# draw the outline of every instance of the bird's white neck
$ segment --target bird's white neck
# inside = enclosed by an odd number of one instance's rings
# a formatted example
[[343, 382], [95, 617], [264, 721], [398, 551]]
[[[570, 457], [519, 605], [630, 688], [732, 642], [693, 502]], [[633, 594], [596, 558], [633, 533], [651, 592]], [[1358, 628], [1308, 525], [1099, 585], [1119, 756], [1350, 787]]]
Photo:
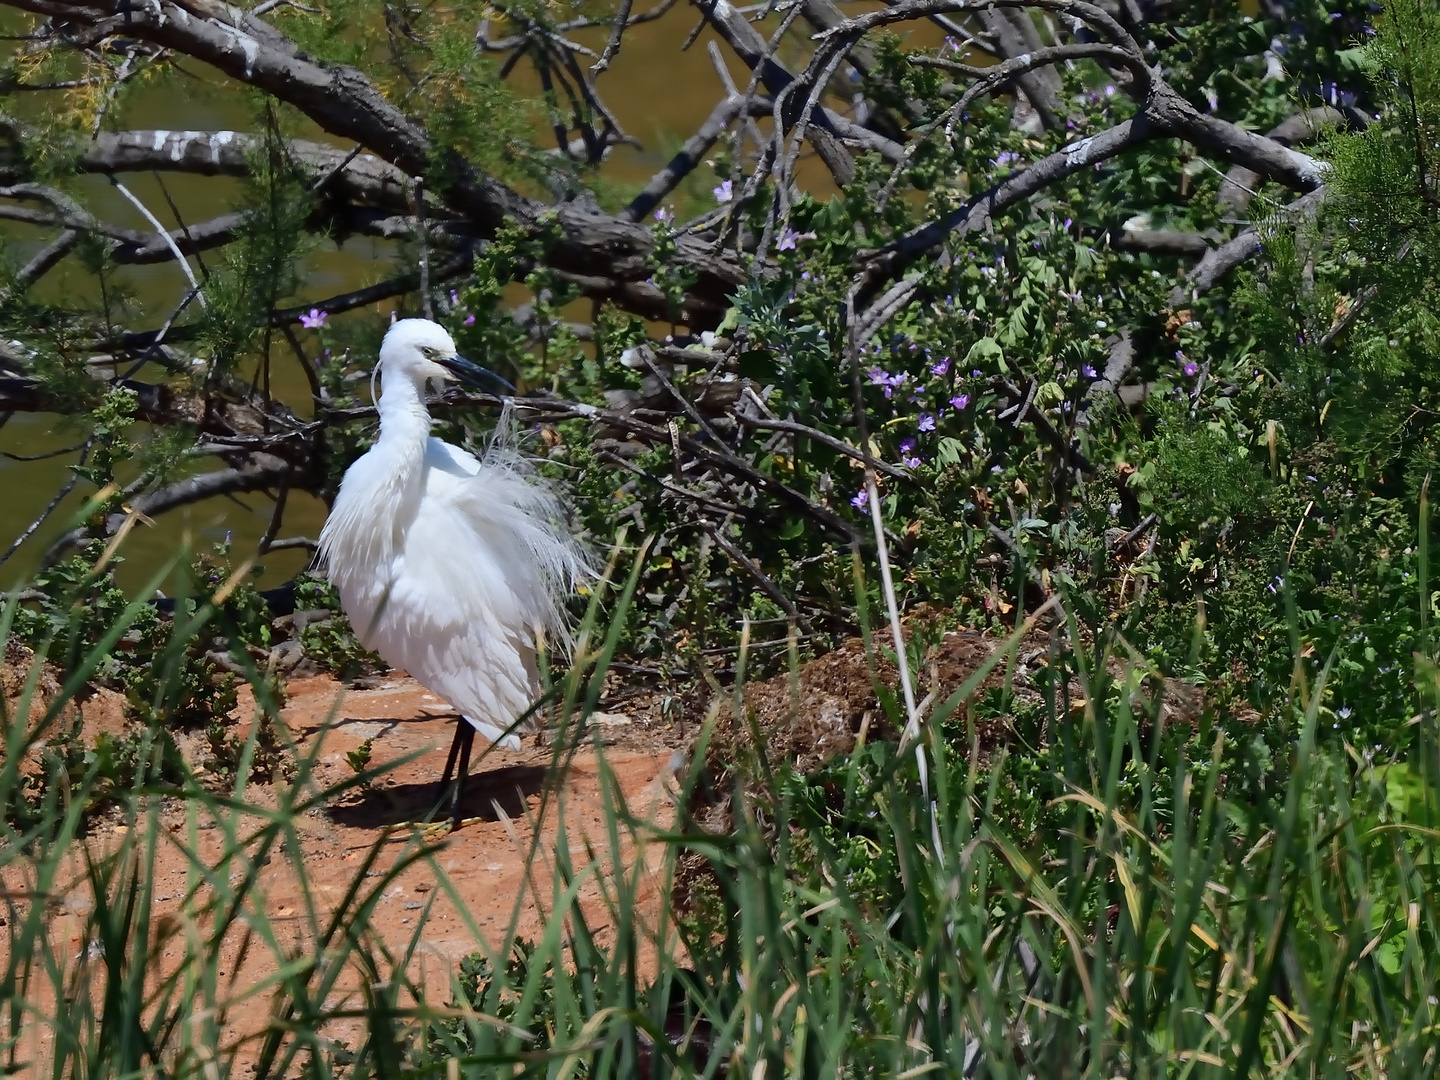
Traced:
[[377, 444], [385, 447], [398, 463], [409, 464], [412, 460], [417, 467], [423, 457], [431, 426], [431, 418], [424, 399], [424, 384], [399, 375], [383, 377], [382, 390], [377, 405], [381, 428]]
[[370, 452], [384, 462], [383, 475], [372, 492], [368, 512], [390, 523], [386, 545], [376, 556], [386, 559], [403, 545], [403, 535], [418, 508], [425, 486], [424, 474], [426, 450], [431, 428], [431, 418], [424, 400], [424, 383], [396, 373], [383, 378], [381, 395], [376, 403], [381, 425], [379, 435]]

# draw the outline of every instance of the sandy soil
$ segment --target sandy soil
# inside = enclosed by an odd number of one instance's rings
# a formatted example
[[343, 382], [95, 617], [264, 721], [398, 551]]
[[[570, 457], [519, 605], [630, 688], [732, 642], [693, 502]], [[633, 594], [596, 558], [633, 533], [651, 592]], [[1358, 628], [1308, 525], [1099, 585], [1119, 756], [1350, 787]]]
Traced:
[[[457, 719], [447, 705], [410, 679], [395, 673], [355, 690], [325, 676], [291, 680], [281, 720], [299, 755], [314, 755], [316, 789], [342, 784], [356, 775], [346, 756], [370, 739], [372, 766], [410, 757], [367, 790], [357, 790], [299, 816], [299, 852], [274, 852], [259, 870], [256, 898], [290, 955], [315, 955], [307, 898], [322, 914], [340, 903], [353, 884], [380, 891], [371, 921], [376, 940], [397, 956], [414, 948], [405, 972], [432, 1005], [448, 1002], [460, 960], [487, 944], [495, 949], [511, 926], [521, 938], [538, 939], [550, 908], [557, 846], [563, 844], [573, 863], [586, 866], [596, 851], [603, 871], [638, 869], [638, 916], [653, 920], [667, 898], [660, 873], [665, 852], [639, 834], [625, 838], [615, 859], [602, 826], [616, 789], [634, 817], [662, 825], [672, 821], [674, 780], [709, 702], [688, 701], [689, 723], [663, 721], [659, 694], [617, 684], [592, 722], [589, 745], [558, 775], [542, 738], [530, 737], [521, 751], [490, 750], [473, 763], [460, 831], [424, 842], [425, 857], [389, 881], [383, 875], [417, 848], [415, 823], [432, 813], [440, 798], [439, 781]], [[754, 723], [737, 724], [722, 701], [693, 811], [708, 828], [728, 827], [729, 774], [755, 752], [753, 732], [759, 730], [770, 761], [789, 760], [804, 773], [853, 748], [857, 738], [895, 738], [895, 726], [878, 704], [872, 679], [893, 689], [898, 679], [891, 663], [867, 659], [858, 639], [801, 666], [797, 684], [784, 676], [750, 684], [743, 697]], [[155, 871], [157, 899], [152, 940], [164, 955], [158, 969], [171, 972], [185, 954], [179, 940], [189, 879], [187, 807], [176, 799], [162, 811], [162, 823], [175, 842], [162, 845]], [[935, 634], [916, 677], [922, 711], [951, 695], [1005, 643], [971, 629]], [[66, 878], [51, 893], [51, 935], [59, 954], [81, 964], [92, 944], [80, 940], [91, 900], [78, 847]], [[277, 969], [274, 949], [244, 945], [245, 926], [237, 924], [222, 946], [218, 969], [233, 998], [260, 984]], [[981, 692], [1009, 680], [1017, 698], [1039, 700], [1038, 674], [1048, 651], [1044, 633], [1024, 641], [1010, 665], [998, 663], [979, 685]], [[226, 1014], [225, 1036], [244, 1060], [254, 1050], [245, 1037], [267, 1026], [269, 991], [251, 996]], [[83, 703], [84, 743], [126, 728], [119, 696], [102, 690]], [[586, 921], [604, 944], [609, 916], [593, 877], [578, 895]], [[100, 815], [84, 842], [92, 852], [123, 840], [127, 826], [120, 817]], [[193, 853], [207, 866], [223, 861], [223, 829], [200, 829]], [[982, 751], [1009, 741], [1008, 720], [993, 718], [976, 724]], [[259, 809], [275, 806], [284, 782], [251, 785], [245, 798]], [[361, 976], [353, 971], [324, 1003], [331, 1009], [356, 1001]], [[178, 735], [184, 755], [196, 766], [209, 756], [201, 732]], [[1191, 714], [1193, 688], [1165, 686], [1166, 705]], [[21, 897], [29, 886], [14, 866], [0, 877], [0, 893]], [[254, 710], [246, 690], [235, 716], [242, 731]], [[15, 658], [7, 655], [5, 696], [16, 692]], [[353, 1041], [356, 1033], [338, 1021], [325, 1030], [331, 1037]], [[699, 872], [685, 864], [676, 898], [683, 908], [687, 881]], [[221, 870], [234, 879], [245, 867], [237, 860]], [[45, 1033], [37, 1031], [37, 1060], [43, 1061]], [[614, 791], [602, 781], [606, 766], [614, 777]]]
[[[587, 865], [589, 841], [607, 869], [613, 869], [603, 826], [607, 792], [594, 748], [576, 754], [557, 787], [551, 784], [544, 816], [536, 821], [552, 772], [552, 752], [532, 736], [518, 753], [495, 748], [473, 763], [459, 832], [422, 841], [427, 856], [387, 883], [383, 875], [418, 846], [414, 824], [429, 815], [440, 797], [439, 782], [457, 719], [447, 705], [406, 676], [381, 677], [373, 689], [351, 690], [324, 676], [291, 682], [282, 720], [300, 754], [318, 754], [314, 783], [322, 789], [355, 776], [346, 755], [370, 739], [373, 767], [418, 753], [366, 791], [354, 790], [329, 807], [306, 812], [297, 821], [305, 881], [302, 889], [291, 854], [276, 851], [260, 867], [257, 895], [283, 944], [300, 956], [315, 952], [305, 895], [323, 912], [339, 903], [358, 877], [366, 891], [384, 885], [370, 923], [377, 939], [395, 955], [403, 955], [419, 931], [408, 973], [433, 1005], [451, 1001], [451, 981], [462, 958], [481, 949], [481, 936], [495, 949], [511, 925], [521, 937], [537, 940], [550, 907], [559, 802], [563, 802], [564, 839], [573, 863]], [[683, 759], [664, 732], [652, 731], [643, 718], [609, 712], [595, 726], [606, 764], [630, 811], [645, 820], [668, 822], [670, 778]], [[176, 800], [160, 816], [175, 842], [161, 845], [155, 868], [154, 944], [162, 951], [161, 971], [172, 970], [185, 952], [180, 939], [190, 865], [186, 808]], [[80, 963], [96, 946], [80, 939], [92, 901], [78, 849], [65, 877], [51, 893], [52, 939], [59, 954]], [[245, 942], [245, 926], [239, 922], [223, 942], [218, 973], [237, 999], [276, 970], [277, 960], [270, 946]], [[660, 909], [662, 849], [626, 839], [619, 860], [627, 868], [645, 859], [639, 911], [649, 919]], [[245, 1037], [265, 1026], [271, 995], [262, 992], [231, 1008], [226, 1017], [225, 1041], [239, 1044], [242, 1059], [254, 1050]], [[101, 731], [121, 732], [124, 726], [119, 697], [102, 691], [84, 703], [84, 738], [89, 745]], [[85, 842], [92, 852], [117, 844], [129, 827], [118, 816], [99, 817]], [[609, 920], [596, 883], [582, 889], [579, 904], [603, 943]], [[224, 855], [223, 829], [201, 827], [195, 854], [208, 865], [221, 866]], [[351, 973], [325, 1003], [333, 1009], [354, 1001], [359, 977]], [[276, 786], [252, 785], [245, 799], [260, 808], [276, 805]], [[203, 760], [202, 736], [193, 733], [180, 738], [187, 757]], [[30, 884], [12, 867], [2, 887], [22, 896]], [[342, 1021], [327, 1027], [329, 1037], [350, 1041], [355, 1035]], [[236, 713], [240, 723], [253, 712], [247, 694]], [[234, 879], [245, 867], [239, 859], [222, 868]], [[364, 862], [378, 844], [379, 852], [368, 872]], [[48, 1033], [37, 1032], [41, 1061]]]

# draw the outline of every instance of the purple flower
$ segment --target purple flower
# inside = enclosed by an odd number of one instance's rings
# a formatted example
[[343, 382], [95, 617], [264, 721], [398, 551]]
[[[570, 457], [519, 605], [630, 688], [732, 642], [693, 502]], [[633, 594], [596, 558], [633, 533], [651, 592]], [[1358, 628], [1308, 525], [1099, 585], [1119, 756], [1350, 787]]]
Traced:
[[916, 440], [913, 436], [902, 439], [899, 445], [902, 454], [909, 454], [916, 448]]
[[1185, 375], [1191, 377], [1195, 376], [1198, 372], [1199, 368], [1198, 364], [1194, 361], [1187, 361], [1184, 366], [1183, 370]]
[[864, 509], [868, 504], [868, 490], [861, 489], [850, 501], [850, 504], [857, 509]]
[[931, 414], [921, 413], [918, 418], [917, 423], [917, 429], [922, 432], [927, 432], [935, 430], [935, 419]]
[[667, 224], [674, 220], [674, 212], [664, 207], [659, 207], [654, 212], [654, 219], [663, 224]]
[[1103, 92], [1106, 97], [1113, 96], [1116, 92], [1115, 86], [1111, 85], [1106, 85]]
[[474, 314], [469, 314], [464, 321], [464, 326], [472, 326], [475, 322], [476, 318]]
[[967, 394], [961, 394], [950, 398], [950, 404], [957, 410], [963, 410], [970, 404], [970, 396]]
[[946, 357], [931, 366], [930, 370], [933, 375], [942, 377], [948, 374], [951, 362], [950, 358]]
[[1096, 369], [1090, 364], [1084, 364], [1081, 368], [1082, 377], [1094, 379], [1097, 375]]
[[922, 460], [917, 456], [904, 456], [902, 459], [902, 463], [909, 468], [916, 468], [920, 466]]
[[995, 166], [1003, 167], [1008, 166], [1018, 161], [1020, 157], [1018, 153], [1010, 151], [1002, 151], [992, 162]]
[[797, 245], [798, 240], [802, 239], [802, 233], [801, 235], [787, 225], [782, 232], [777, 243], [777, 250], [782, 251], [795, 250]]
[[318, 329], [324, 326], [329, 313], [313, 307], [308, 314], [302, 314], [300, 320], [302, 327], [308, 329]]
[[873, 385], [888, 385], [889, 375], [881, 368], [876, 366], [870, 368], [867, 373], [870, 380]]
[[453, 304], [458, 304], [458, 295], [457, 291], [452, 289], [449, 293], [450, 302]]
[[722, 181], [719, 185], [711, 190], [718, 203], [723, 204], [730, 202], [733, 198], [733, 183], [731, 179], [727, 179]]

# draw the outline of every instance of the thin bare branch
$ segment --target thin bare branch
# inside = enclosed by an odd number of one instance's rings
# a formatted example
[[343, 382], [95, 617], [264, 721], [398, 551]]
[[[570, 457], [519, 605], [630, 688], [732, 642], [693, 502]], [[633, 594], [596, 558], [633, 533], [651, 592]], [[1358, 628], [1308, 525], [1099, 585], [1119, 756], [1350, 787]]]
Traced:
[[633, 0], [620, 0], [610, 36], [599, 58], [590, 70], [592, 77], [597, 76], [607, 69], [612, 59], [619, 53], [624, 31], [629, 26]]
[[186, 257], [181, 251], [177, 243], [144, 203], [118, 180], [112, 176], [111, 185], [136, 207], [153, 227], [158, 235], [164, 239], [189, 282], [196, 297], [203, 308], [208, 306], [208, 302]]

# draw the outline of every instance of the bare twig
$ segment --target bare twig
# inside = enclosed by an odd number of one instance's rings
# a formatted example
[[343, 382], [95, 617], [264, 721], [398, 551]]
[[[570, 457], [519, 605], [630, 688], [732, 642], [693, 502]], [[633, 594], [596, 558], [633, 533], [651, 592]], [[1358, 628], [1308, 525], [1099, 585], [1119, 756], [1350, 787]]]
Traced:
[[15, 273], [13, 280], [16, 289], [24, 290], [51, 270], [71, 252], [80, 240], [81, 233], [74, 229], [67, 229], [34, 255], [26, 264]]
[[[1195, 268], [1187, 280], [1175, 286], [1169, 297], [1169, 307], [1178, 309], [1204, 295], [1232, 270], [1259, 252], [1262, 247], [1262, 225], [1243, 231], [1226, 243], [1209, 251]], [[1319, 188], [1290, 203], [1282, 212], [1285, 217], [1315, 213], [1326, 199], [1326, 189]]]
[[797, 622], [808, 634], [812, 631], [809, 622], [798, 610], [790, 599], [760, 567], [724, 535], [723, 531], [708, 520], [702, 522], [702, 526], [716, 544], [759, 585], [762, 591], [789, 617]]
[[599, 58], [590, 70], [592, 77], [597, 76], [607, 69], [611, 61], [619, 52], [624, 31], [629, 23], [633, 0], [620, 0], [610, 36]]
[[287, 501], [290, 488], [288, 471], [280, 480], [271, 519], [267, 528], [259, 543], [257, 550], [259, 555], [263, 555], [270, 551], [279, 531]]
[[1086, 473], [1095, 471], [1093, 465], [1086, 459], [1077, 446], [1055, 427], [1042, 410], [1031, 408], [1038, 384], [1033, 380], [1024, 392], [1003, 375], [991, 378], [991, 385], [1006, 396], [1013, 405], [999, 415], [1005, 419], [1014, 410], [1013, 425], [1017, 427], [1028, 416], [1036, 429], [1053, 447], [1066, 465]]
[[1116, 539], [1112, 546], [1116, 548], [1127, 547], [1155, 525], [1158, 521], [1158, 516], [1154, 513], [1150, 513], [1144, 518], [1132, 529]]
[[[726, 91], [728, 97], [740, 98], [744, 101], [751, 101], [755, 99], [755, 82], [758, 77], [752, 74], [752, 84], [743, 96], [734, 82], [720, 50], [718, 43], [712, 40], [707, 43], [707, 53], [714, 69]], [[742, 106], [746, 133], [750, 137], [757, 155], [764, 144], [764, 140], [752, 114], [748, 106]], [[705, 25], [703, 18], [700, 26]], [[737, 151], [743, 148], [737, 146]]]
[[[0, 557], [0, 564], [5, 563], [51, 516], [69, 494], [74, 490], [80, 478], [80, 473], [73, 469], [69, 477], [38, 516], [20, 533]], [[94, 441], [91, 437], [83, 446], [77, 464], [77, 468], [85, 463]]]
[[188, 261], [171, 235], [140, 200], [112, 175], [111, 180], [112, 186], [131, 202], [151, 224], [157, 234], [163, 237], [191, 286], [202, 307], [208, 307], [206, 298]]
[[760, 418], [737, 413], [734, 418], [744, 426], [760, 430], [768, 430], [798, 435], [808, 438], [896, 480], [912, 483], [916, 480], [909, 471], [880, 460], [841, 440], [809, 426], [794, 421]]
[[[649, 213], [694, 170], [730, 122], [747, 109], [746, 99], [734, 93], [721, 101], [706, 120], [662, 170], [658, 172], [622, 212], [621, 216], [631, 221], [639, 221]], [[767, 96], [750, 100], [748, 108], [753, 115], [769, 115], [774, 104]]]

